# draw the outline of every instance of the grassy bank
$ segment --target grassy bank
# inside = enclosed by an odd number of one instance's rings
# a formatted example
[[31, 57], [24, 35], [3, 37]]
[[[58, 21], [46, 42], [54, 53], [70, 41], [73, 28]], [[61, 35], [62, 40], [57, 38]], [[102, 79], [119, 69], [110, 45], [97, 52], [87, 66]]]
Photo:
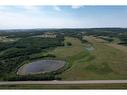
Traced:
[[40, 84], [41, 85], [37, 84], [31, 84], [27, 85], [29, 84], [25, 85], [27, 84], [13, 85], [0, 85], [0, 89], [127, 89], [127, 84], [121, 84], [117, 83], [119, 84], [70, 84], [72, 85], [66, 84], [54, 84], [56, 85], [50, 84], [42, 84], [44, 85]]

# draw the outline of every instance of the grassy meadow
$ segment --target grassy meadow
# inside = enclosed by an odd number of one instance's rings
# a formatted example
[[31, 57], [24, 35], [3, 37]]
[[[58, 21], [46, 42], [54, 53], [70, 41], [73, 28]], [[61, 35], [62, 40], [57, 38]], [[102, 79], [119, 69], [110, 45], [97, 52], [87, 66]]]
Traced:
[[[56, 55], [56, 57], [61, 59], [65, 59], [69, 57], [73, 56], [83, 51], [84, 51], [84, 47], [80, 40], [76, 38], [70, 37], [65, 37], [64, 44], [65, 42], [65, 46], [63, 47], [58, 47], [53, 50], [54, 51], [49, 51], [49, 53]], [[71, 42], [72, 46], [67, 46], [66, 44], [67, 42]]]
[[94, 37], [87, 37], [87, 40], [92, 44], [95, 49], [96, 50], [89, 51], [85, 49], [86, 44], [81, 43], [77, 38], [66, 37], [65, 43], [68, 42], [68, 41], [72, 43], [72, 46], [70, 46], [58, 47], [51, 52], [53, 54], [57, 56], [57, 58], [63, 59], [69, 62], [70, 65], [71, 63], [71, 67], [67, 70], [65, 71], [61, 74], [58, 76], [62, 77], [62, 80], [86, 80], [91, 79], [89, 80], [100, 79], [127, 79], [127, 58], [127, 54], [124, 52], [110, 46], [109, 46], [107, 42], [101, 39], [97, 39]]

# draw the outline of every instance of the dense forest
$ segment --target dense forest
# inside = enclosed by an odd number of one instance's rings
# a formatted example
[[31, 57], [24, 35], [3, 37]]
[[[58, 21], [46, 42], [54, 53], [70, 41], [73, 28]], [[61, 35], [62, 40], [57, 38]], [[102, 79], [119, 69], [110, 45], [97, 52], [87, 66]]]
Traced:
[[[19, 37], [21, 38], [19, 40], [12, 42], [1, 42], [0, 45], [0, 52], [1, 50], [0, 57], [0, 79], [6, 80], [11, 78], [12, 79], [13, 79], [12, 76], [13, 76], [17, 79], [18, 76], [14, 74], [17, 69], [17, 67], [18, 67], [22, 64], [24, 64], [22, 63], [27, 60], [31, 60], [34, 59], [30, 57], [30, 55], [35, 54], [41, 52], [46, 52], [48, 49], [57, 47], [58, 46], [62, 46], [64, 45], [63, 40], [64, 42], [64, 37], [60, 35], [56, 35], [58, 36], [55, 38], [49, 38], [35, 37], [31, 36], [26, 33], [26, 35], [23, 33], [24, 36], [21, 36], [22, 34], [22, 32], [20, 36], [18, 36]], [[11, 34], [10, 32], [9, 35], [7, 32], [6, 37], [7, 35], [8, 34], [8, 37], [12, 37], [13, 36], [11, 35], [15, 35], [13, 37], [16, 37], [17, 37], [16, 35], [18, 33]], [[43, 56], [41, 57], [55, 57], [54, 55], [48, 54]], [[46, 76], [47, 78], [48, 80], [50, 76]], [[12, 73], [11, 76], [10, 75], [10, 73]], [[8, 77], [10, 76], [10, 78]], [[51, 78], [53, 78], [52, 76]], [[5, 37], [5, 34], [4, 35]]]

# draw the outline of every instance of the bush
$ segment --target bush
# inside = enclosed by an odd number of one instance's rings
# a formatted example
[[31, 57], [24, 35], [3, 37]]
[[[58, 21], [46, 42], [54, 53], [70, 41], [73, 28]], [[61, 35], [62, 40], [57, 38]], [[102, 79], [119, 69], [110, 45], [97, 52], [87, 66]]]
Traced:
[[67, 46], [71, 46], [72, 44], [69, 42], [67, 42]]
[[58, 80], [62, 79], [59, 77], [55, 77], [55, 75], [53, 74], [41, 74], [43, 75], [39, 74], [41, 75], [26, 75], [22, 76], [18, 75], [14, 75], [8, 76], [3, 79], [5, 81], [35, 81], [48, 80]]

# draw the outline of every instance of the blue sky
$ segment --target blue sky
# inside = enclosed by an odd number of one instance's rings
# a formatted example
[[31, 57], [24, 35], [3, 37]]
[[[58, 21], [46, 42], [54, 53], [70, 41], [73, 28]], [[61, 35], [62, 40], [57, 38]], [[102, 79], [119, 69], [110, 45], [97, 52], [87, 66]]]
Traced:
[[40, 28], [86, 28], [103, 27], [127, 27], [127, 6], [0, 6], [0, 29], [18, 29]]

